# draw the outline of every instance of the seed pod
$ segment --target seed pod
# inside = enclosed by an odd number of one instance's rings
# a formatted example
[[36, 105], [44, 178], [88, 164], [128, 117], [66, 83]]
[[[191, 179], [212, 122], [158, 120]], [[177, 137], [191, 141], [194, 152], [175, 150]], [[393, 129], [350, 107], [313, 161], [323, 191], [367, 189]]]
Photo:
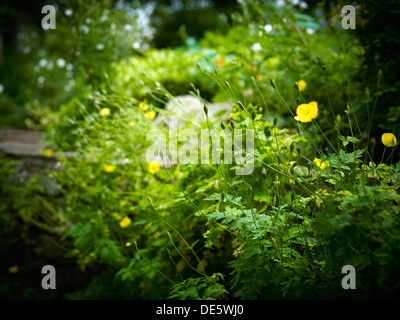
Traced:
[[221, 123], [221, 127], [224, 131], [226, 129], [226, 125], [222, 122]]
[[274, 80], [270, 79], [270, 83], [274, 90], [276, 90], [276, 86]]
[[206, 115], [207, 117], [208, 115], [208, 108], [205, 104], [204, 107], [204, 111]]
[[264, 128], [264, 133], [267, 138], [271, 136], [271, 133], [269, 128], [267, 127]]
[[300, 145], [297, 145], [296, 150], [297, 148], [297, 152], [300, 156], [301, 153], [301, 150]]
[[339, 114], [338, 114], [336, 118], [336, 122], [337, 126], [339, 126], [341, 121], [341, 118]]
[[325, 155], [329, 156], [329, 151], [328, 147], [325, 147], [324, 151]]
[[230, 88], [231, 88], [230, 83], [227, 81], [225, 81], [225, 84]]
[[238, 101], [237, 103], [244, 111], [245, 109], [245, 108], [241, 101]]
[[293, 153], [294, 149], [294, 143], [292, 142], [290, 146], [290, 153]]
[[234, 130], [234, 121], [232, 118], [230, 121], [230, 124], [233, 130]]
[[274, 127], [275, 127], [278, 121], [277, 117], [275, 117], [273, 121]]
[[308, 172], [310, 173], [312, 166], [311, 162], [307, 162]]

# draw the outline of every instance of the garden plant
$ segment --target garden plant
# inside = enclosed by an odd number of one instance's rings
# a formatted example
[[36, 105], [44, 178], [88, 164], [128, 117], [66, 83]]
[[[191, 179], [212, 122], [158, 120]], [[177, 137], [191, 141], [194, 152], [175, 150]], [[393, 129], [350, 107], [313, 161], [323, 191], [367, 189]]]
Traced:
[[[368, 49], [353, 30], [341, 28], [341, 2], [332, 7], [327, 3], [314, 4], [302, 1], [243, 1], [218, 30], [208, 30], [197, 40], [181, 30], [182, 44], [174, 47], [155, 48], [140, 22], [134, 3], [77, 0], [58, 3], [56, 30], [19, 32], [21, 54], [26, 60], [12, 76], [6, 71], [1, 73], [2, 126], [44, 131], [45, 148], [40, 151], [47, 164], [37, 173], [28, 177], [21, 175], [22, 160], [0, 153], [0, 217], [4, 276], [0, 285], [0, 297], [16, 299], [204, 299], [353, 299], [394, 298], [400, 291], [400, 179], [398, 105], [388, 106], [387, 94], [394, 93], [385, 80], [391, 76], [391, 69], [364, 58]], [[61, 291], [46, 291], [27, 279], [45, 265], [55, 265]], [[344, 288], [342, 268], [351, 265], [356, 273], [354, 289]], [[179, 102], [182, 95], [191, 95], [201, 103], [197, 109]], [[165, 117], [179, 121], [176, 133], [157, 121]], [[175, 101], [182, 111], [174, 112], [164, 106]], [[225, 112], [214, 113], [215, 103], [225, 103]], [[356, 9], [363, 12], [370, 8], [367, 0]], [[30, 86], [12, 82], [23, 78]], [[367, 69], [368, 82], [359, 75]], [[357, 23], [365, 26], [368, 21], [358, 19]], [[239, 171], [251, 163], [251, 170]]]

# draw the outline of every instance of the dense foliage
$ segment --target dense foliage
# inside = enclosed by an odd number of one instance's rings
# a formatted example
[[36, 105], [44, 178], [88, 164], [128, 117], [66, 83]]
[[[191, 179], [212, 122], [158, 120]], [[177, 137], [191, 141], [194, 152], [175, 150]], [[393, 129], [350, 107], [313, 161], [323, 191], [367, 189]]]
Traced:
[[[381, 105], [382, 81], [391, 70], [377, 70], [368, 90], [358, 76], [365, 67], [366, 48], [351, 31], [337, 25], [340, 12], [321, 24], [319, 16], [295, 3], [283, 5], [268, 1], [243, 1], [240, 9], [231, 16], [232, 23], [219, 31], [205, 31], [203, 38], [184, 37], [185, 43], [176, 48], [152, 49], [147, 47], [150, 40], [141, 38], [133, 8], [113, 8], [110, 1], [84, 3], [72, 1], [73, 7], [62, 4], [56, 30], [44, 34], [20, 33], [20, 48], [33, 47], [17, 75], [30, 68], [30, 73], [25, 76], [29, 84], [11, 84], [13, 77], [3, 73], [2, 112], [10, 112], [10, 122], [17, 104], [25, 101], [24, 122], [28, 128], [45, 130], [48, 164], [38, 175], [29, 178], [18, 175], [18, 161], [0, 156], [2, 251], [11, 260], [0, 262], [3, 269], [9, 268], [10, 276], [0, 287], [0, 296], [18, 298], [102, 299], [107, 298], [147, 299], [339, 299], [388, 298], [399, 293], [400, 275], [400, 221], [399, 215], [400, 161], [396, 165], [398, 128], [394, 120], [384, 131], [395, 135], [377, 136], [373, 125]], [[146, 153], [152, 144], [147, 135], [154, 127], [164, 131], [169, 141], [168, 128], [156, 124], [156, 119], [172, 114], [163, 107], [177, 96], [191, 93], [206, 106], [199, 112], [207, 114], [215, 102], [229, 102], [229, 117], [195, 123], [191, 115], [183, 116], [184, 129], [207, 130], [225, 128], [237, 136], [249, 129], [254, 131], [254, 170], [248, 175], [236, 175], [237, 163], [167, 165], [168, 153], [149, 163]], [[58, 273], [66, 285], [51, 297], [31, 283], [22, 283], [23, 276], [45, 264], [62, 265]], [[343, 290], [341, 283], [344, 265], [353, 265], [357, 272], [357, 290]], [[31, 256], [15, 254], [14, 248], [31, 247], [41, 259], [33, 264]], [[221, 159], [236, 146], [234, 142], [221, 152]], [[71, 288], [68, 277], [81, 280]], [[178, 149], [184, 147], [186, 141], [178, 141]]]

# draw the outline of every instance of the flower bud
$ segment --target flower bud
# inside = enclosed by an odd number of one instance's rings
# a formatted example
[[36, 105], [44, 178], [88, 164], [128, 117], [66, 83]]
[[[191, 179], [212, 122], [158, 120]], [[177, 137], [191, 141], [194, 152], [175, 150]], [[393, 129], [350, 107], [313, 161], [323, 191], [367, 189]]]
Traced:
[[328, 147], [325, 147], [324, 151], [325, 155], [329, 156], [329, 151]]
[[206, 115], [207, 117], [208, 115], [208, 108], [205, 104], [204, 107], [204, 111]]
[[298, 92], [299, 90], [299, 88], [297, 80], [296, 82], [295, 80], [294, 85], [295, 88]]
[[341, 121], [341, 118], [339, 114], [338, 114], [336, 118], [336, 122], [337, 126], [339, 126]]
[[222, 121], [221, 123], [221, 127], [224, 131], [226, 128], [226, 127], [224, 123]]
[[245, 109], [245, 108], [241, 101], [238, 101], [237, 103], [244, 111]]
[[274, 90], [276, 90], [276, 86], [274, 80], [270, 79], [270, 83]]
[[234, 130], [234, 121], [232, 118], [230, 121], [230, 124], [233, 130]]
[[294, 149], [294, 143], [292, 142], [290, 146], [290, 153], [293, 153]]

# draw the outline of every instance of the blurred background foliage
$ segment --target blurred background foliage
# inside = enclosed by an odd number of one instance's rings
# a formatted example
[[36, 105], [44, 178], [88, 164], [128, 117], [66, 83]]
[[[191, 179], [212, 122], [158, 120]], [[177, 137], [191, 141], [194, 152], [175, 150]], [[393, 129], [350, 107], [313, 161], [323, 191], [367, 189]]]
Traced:
[[[145, 145], [133, 146], [126, 138], [144, 139], [143, 132], [131, 133], [118, 117], [112, 118], [114, 127], [121, 126], [122, 134], [109, 128], [104, 133], [98, 113], [101, 107], [108, 107], [112, 111], [123, 110], [125, 119], [144, 120], [133, 110], [141, 100], [156, 108], [162, 108], [167, 101], [154, 98], [165, 89], [173, 95], [183, 95], [192, 90], [191, 83], [200, 90], [203, 97], [212, 102], [222, 102], [228, 99], [224, 85], [227, 80], [240, 101], [261, 106], [264, 121], [277, 116], [280, 125], [294, 129], [295, 122], [270, 85], [269, 78], [273, 79], [293, 112], [297, 105], [294, 81], [305, 80], [308, 88], [302, 93], [307, 101], [317, 100], [320, 106], [319, 123], [330, 138], [335, 138], [329, 105], [344, 119], [349, 94], [360, 124], [365, 144], [368, 118], [367, 105], [371, 106], [379, 94], [379, 100], [370, 136], [379, 142], [382, 132], [392, 132], [400, 138], [399, 63], [399, 8], [396, 0], [378, 2], [369, 0], [354, 4], [357, 9], [357, 29], [344, 31], [340, 26], [342, 8], [347, 1], [309, 1], [159, 0], [138, 1], [92, 0], [60, 0], [56, 1], [12, 1], [0, 3], [0, 127], [45, 131], [47, 140], [53, 150], [70, 151], [87, 156], [90, 147], [102, 151], [103, 161], [114, 162], [113, 154], [121, 151], [116, 144], [104, 146], [104, 141], [114, 139], [124, 145], [122, 159], [128, 159], [135, 150], [145, 151]], [[155, 196], [165, 190], [155, 189], [140, 158], [135, 159], [139, 166], [126, 163], [124, 179], [97, 173], [99, 168], [82, 160], [71, 161], [56, 178], [47, 172], [31, 181], [14, 177], [11, 162], [1, 157], [1, 250], [6, 259], [1, 262], [1, 269], [6, 271], [10, 262], [21, 265], [20, 273], [27, 282], [4, 281], [0, 287], [0, 297], [43, 297], [32, 280], [45, 261], [61, 261], [70, 276], [64, 282], [56, 298], [121, 298], [135, 296], [125, 279], [133, 278], [143, 297], [155, 297], [153, 292], [146, 292], [157, 273], [135, 254], [134, 258], [138, 266], [135, 274], [126, 266], [120, 269], [123, 249], [111, 240], [101, 221], [96, 220], [89, 214], [107, 211], [107, 220], [112, 226], [116, 220], [111, 211], [116, 212], [118, 218], [136, 209], [140, 212], [136, 226], [144, 229], [138, 240], [144, 246], [151, 243], [144, 253], [155, 256], [160, 266], [170, 265], [169, 258], [163, 250], [169, 243], [165, 238], [145, 238], [145, 232], [157, 232], [157, 223], [147, 216], [151, 210], [144, 198], [133, 204], [108, 187], [115, 184], [127, 192], [132, 188]], [[41, 7], [51, 3], [57, 7], [56, 30], [43, 30]], [[183, 208], [187, 206], [177, 192], [174, 205], [179, 209], [174, 221], [189, 231], [198, 221], [185, 219]], [[43, 229], [45, 224], [65, 225], [63, 213], [78, 224], [67, 232], [63, 229]], [[183, 177], [195, 190], [197, 170], [183, 172]], [[163, 298], [168, 290], [166, 284], [160, 280], [158, 295]], [[202, 229], [186, 233], [190, 239], [202, 238]], [[335, 119], [343, 134], [350, 132], [345, 122]], [[379, 68], [383, 73], [378, 94], [377, 80]], [[383, 150], [377, 145], [375, 151], [379, 160]], [[120, 282], [114, 279], [115, 268], [119, 270]], [[210, 75], [214, 70], [217, 65], [217, 81]], [[61, 197], [61, 183], [68, 198]], [[80, 288], [70, 284], [79, 278]], [[149, 274], [148, 278], [140, 279], [140, 274]], [[53, 177], [60, 185], [51, 185]], [[163, 206], [171, 205], [165, 197]], [[61, 214], [57, 208], [66, 208]], [[97, 238], [104, 242], [96, 245]]]

